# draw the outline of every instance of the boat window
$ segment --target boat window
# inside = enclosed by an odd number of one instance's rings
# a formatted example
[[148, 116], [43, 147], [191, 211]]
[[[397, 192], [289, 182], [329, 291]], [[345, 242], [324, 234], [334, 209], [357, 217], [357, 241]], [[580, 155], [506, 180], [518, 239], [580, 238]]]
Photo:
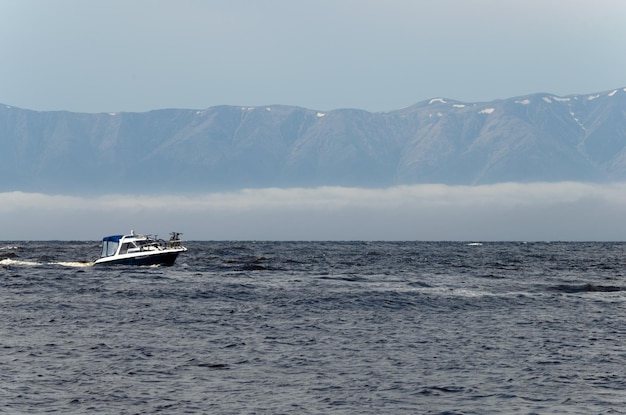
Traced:
[[120, 249], [120, 254], [124, 254], [127, 253], [128, 249], [131, 244], [132, 243], [123, 243]]
[[119, 244], [117, 241], [110, 241], [112, 240], [106, 241], [107, 240], [103, 241], [102, 248], [101, 257], [113, 256], [116, 252]]
[[107, 256], [110, 256], [115, 255], [116, 252], [119, 245], [119, 242], [111, 241], [109, 241], [108, 245]]

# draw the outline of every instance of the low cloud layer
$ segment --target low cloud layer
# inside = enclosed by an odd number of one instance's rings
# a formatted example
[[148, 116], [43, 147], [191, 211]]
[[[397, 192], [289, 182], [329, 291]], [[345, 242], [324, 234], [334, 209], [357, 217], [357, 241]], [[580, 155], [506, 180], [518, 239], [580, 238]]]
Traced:
[[107, 195], [99, 197], [82, 197], [15, 192], [0, 193], [0, 240], [96, 240], [105, 235], [131, 231], [165, 235], [174, 230], [182, 232], [187, 240], [450, 240], [473, 241], [508, 240], [524, 241], [567, 240], [624, 240], [626, 236], [626, 183], [600, 185], [565, 182], [566, 183], [504, 184], [476, 186], [415, 185], [378, 189], [327, 187], [311, 189], [249, 189], [236, 192], [185, 196], [173, 195]]

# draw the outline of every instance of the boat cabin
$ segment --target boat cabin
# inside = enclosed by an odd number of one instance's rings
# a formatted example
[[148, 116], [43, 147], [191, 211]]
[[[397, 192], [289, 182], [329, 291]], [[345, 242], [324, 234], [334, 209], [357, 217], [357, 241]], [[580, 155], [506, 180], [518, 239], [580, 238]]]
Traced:
[[123, 254], [139, 252], [156, 249], [157, 242], [142, 235], [136, 235], [132, 233], [129, 235], [116, 235], [104, 237], [102, 241], [102, 245], [101, 258]]

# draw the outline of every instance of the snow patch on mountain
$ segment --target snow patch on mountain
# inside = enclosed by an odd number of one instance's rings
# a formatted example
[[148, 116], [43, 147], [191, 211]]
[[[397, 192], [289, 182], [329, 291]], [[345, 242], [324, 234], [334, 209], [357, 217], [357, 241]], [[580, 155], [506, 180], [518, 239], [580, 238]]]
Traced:
[[574, 120], [583, 131], [586, 131], [586, 129], [585, 127], [579, 119], [580, 118], [577, 118], [574, 112], [570, 110], [570, 114]]

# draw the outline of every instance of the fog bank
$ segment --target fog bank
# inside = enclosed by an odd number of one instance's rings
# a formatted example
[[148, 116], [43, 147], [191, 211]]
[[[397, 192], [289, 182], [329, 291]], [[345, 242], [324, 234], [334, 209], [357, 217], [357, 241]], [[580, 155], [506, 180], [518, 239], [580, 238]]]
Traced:
[[420, 185], [373, 189], [332, 187], [280, 189], [276, 188], [248, 189], [235, 192], [188, 195], [105, 195], [98, 197], [82, 197], [18, 192], [0, 193], [0, 240], [97, 240], [106, 235], [131, 231], [155, 234], [165, 237], [171, 231], [181, 231], [187, 240], [434, 240], [487, 241], [511, 240], [522, 241], [598, 241], [624, 240], [626, 235], [626, 182], [604, 185], [565, 182], [523, 184], [515, 183], [475, 186]]

